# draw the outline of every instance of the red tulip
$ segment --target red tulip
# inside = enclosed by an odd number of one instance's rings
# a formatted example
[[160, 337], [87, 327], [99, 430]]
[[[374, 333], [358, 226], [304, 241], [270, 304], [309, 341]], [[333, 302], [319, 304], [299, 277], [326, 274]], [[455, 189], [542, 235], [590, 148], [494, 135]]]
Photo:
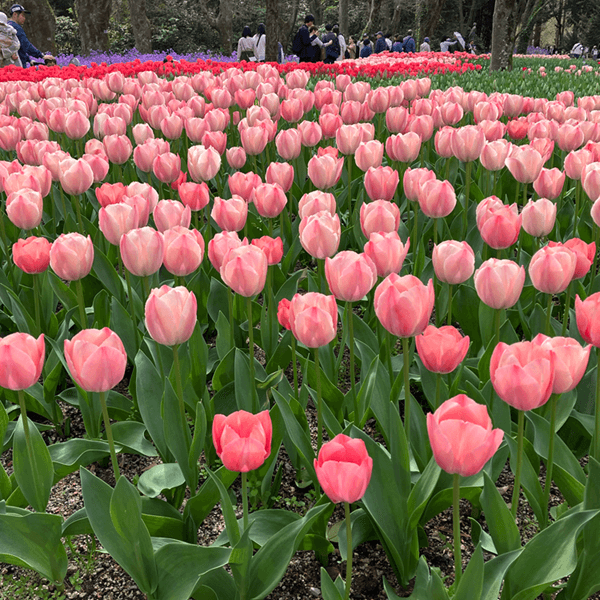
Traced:
[[434, 457], [438, 465], [447, 472], [467, 477], [477, 474], [492, 457], [499, 447], [502, 441], [504, 432], [500, 429], [492, 429], [492, 423], [486, 407], [476, 402], [464, 394], [460, 394], [444, 402], [435, 412], [427, 414], [427, 430]]
[[64, 343], [64, 353], [70, 373], [74, 381], [84, 390], [90, 392], [106, 392], [113, 388], [123, 379], [127, 363], [127, 356], [122, 341], [115, 332], [106, 327], [102, 329], [83, 329], [70, 340], [66, 339]]
[[227, 415], [216, 414], [213, 422], [212, 431], [213, 441], [217, 455], [222, 461], [225, 468], [231, 471], [244, 473], [260, 468], [271, 452], [272, 428], [271, 418], [268, 411], [262, 411], [255, 415], [242, 410]]
[[343, 434], [338, 434], [335, 438], [321, 447], [318, 458], [313, 461], [318, 480], [324, 492], [333, 503], [343, 502], [352, 503], [361, 499], [365, 493], [370, 481], [373, 465], [373, 460], [368, 454], [364, 441], [360, 439], [353, 439]]

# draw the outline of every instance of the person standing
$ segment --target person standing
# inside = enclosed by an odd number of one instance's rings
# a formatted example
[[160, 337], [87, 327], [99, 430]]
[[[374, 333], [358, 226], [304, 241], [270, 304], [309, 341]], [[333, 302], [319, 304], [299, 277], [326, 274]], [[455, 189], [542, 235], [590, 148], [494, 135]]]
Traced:
[[19, 58], [18, 53], [20, 46], [16, 31], [12, 26], [8, 25], [8, 20], [6, 14], [0, 11], [0, 66], [15, 65], [21, 67], [22, 65]]
[[398, 33], [395, 37], [394, 42], [392, 45], [392, 50], [393, 52], [402, 53], [403, 51], [403, 44], [401, 36]]
[[384, 35], [382, 31], [378, 31], [376, 35], [376, 42], [374, 50], [374, 53], [380, 53], [388, 50], [387, 44], [385, 40]]
[[266, 31], [264, 23], [260, 23], [257, 29], [257, 33], [254, 38], [256, 45], [257, 60], [260, 62], [264, 62], [266, 53]]
[[347, 49], [347, 58], [350, 59], [355, 59], [357, 55], [357, 47], [353, 37], [349, 35], [349, 39]]
[[450, 46], [452, 46], [458, 43], [458, 39], [451, 40], [450, 36], [447, 36], [445, 40], [440, 43], [440, 51], [443, 52], [449, 52], [450, 50]]
[[407, 36], [403, 40], [403, 51], [406, 53], [415, 53], [416, 49], [416, 43], [414, 39], [412, 29], [408, 29]]
[[293, 43], [292, 50], [299, 58], [299, 62], [313, 62], [314, 52], [311, 40], [311, 36], [308, 29], [314, 26], [314, 16], [310, 14], [307, 14], [304, 20], [304, 24], [299, 29], [295, 36]]
[[326, 48], [324, 62], [327, 64], [331, 64], [336, 61], [340, 54], [340, 48], [338, 36], [337, 34], [333, 32], [333, 27], [330, 23], [325, 26], [326, 32], [322, 37], [321, 40]]
[[360, 51], [360, 58], [365, 58], [369, 57], [372, 53], [373, 52], [369, 37], [367, 37], [363, 39], [363, 45]]
[[250, 26], [245, 26], [242, 33], [242, 37], [238, 40], [237, 55], [237, 61], [255, 61], [257, 58], [257, 53], [255, 40], [252, 36]]
[[339, 30], [339, 25], [335, 24], [333, 28], [333, 32], [338, 36], [338, 41], [340, 49], [339, 57], [338, 57], [337, 61], [343, 60], [346, 56], [347, 45], [345, 39], [343, 35]]
[[15, 29], [20, 43], [20, 47], [18, 51], [18, 55], [22, 66], [27, 68], [30, 64], [30, 56], [41, 59], [46, 58], [28, 39], [22, 26], [25, 22], [26, 18], [26, 14], [31, 14], [30, 11], [26, 11], [22, 5], [18, 4], [13, 4], [11, 8], [11, 19], [7, 23]]
[[430, 41], [429, 37], [425, 37], [423, 42], [420, 46], [420, 52], [431, 52]]

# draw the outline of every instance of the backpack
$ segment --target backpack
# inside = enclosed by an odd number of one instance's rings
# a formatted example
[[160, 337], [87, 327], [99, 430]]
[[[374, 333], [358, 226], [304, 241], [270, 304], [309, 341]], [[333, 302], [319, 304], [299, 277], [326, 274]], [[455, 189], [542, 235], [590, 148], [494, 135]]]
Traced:
[[294, 40], [293, 39], [292, 51], [295, 55], [299, 55], [301, 53], [303, 49], [302, 38], [300, 29], [299, 29], [296, 34]]

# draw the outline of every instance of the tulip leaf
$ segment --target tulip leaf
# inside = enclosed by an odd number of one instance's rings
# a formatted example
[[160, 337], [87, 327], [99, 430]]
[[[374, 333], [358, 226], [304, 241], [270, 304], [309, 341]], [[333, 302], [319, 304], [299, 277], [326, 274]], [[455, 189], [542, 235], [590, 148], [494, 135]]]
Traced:
[[520, 532], [511, 513], [490, 477], [484, 471], [484, 488], [480, 499], [488, 527], [495, 546], [499, 554], [503, 554], [521, 548], [521, 543]]
[[207, 428], [207, 420], [204, 405], [199, 401], [196, 406], [196, 415], [194, 429], [194, 433], [188, 459], [191, 468], [197, 468], [198, 460], [205, 445]]
[[[336, 418], [340, 418], [342, 412], [342, 408], [344, 404], [344, 396], [337, 386], [333, 384], [327, 374], [323, 364], [321, 364], [320, 383], [321, 381], [322, 399], [326, 402]], [[316, 371], [314, 362], [307, 357], [304, 362], [304, 373], [306, 373], [306, 379], [309, 386], [316, 390], [317, 386]], [[328, 354], [326, 347], [319, 349], [319, 358], [326, 358]]]
[[149, 533], [141, 518], [141, 500], [136, 489], [122, 476], [114, 490], [108, 485], [85, 469], [81, 467], [80, 472], [84, 504], [88, 518], [96, 536], [102, 545], [111, 556], [134, 580], [143, 593], [151, 596], [157, 588], [157, 573]]
[[139, 331], [135, 320], [130, 313], [118, 300], [114, 295], [111, 302], [111, 319], [110, 328], [119, 336], [122, 341], [128, 357], [129, 361], [134, 362], [138, 348]]
[[231, 334], [230, 330], [232, 326], [229, 320], [222, 311], [219, 311], [218, 317], [215, 324], [217, 331], [216, 347], [218, 355], [221, 360], [232, 350], [231, 340]]
[[[290, 511], [279, 509], [266, 509], [250, 513], [248, 517], [249, 522], [252, 526], [249, 536], [252, 542], [261, 547], [275, 534], [288, 525], [300, 519], [299, 515]], [[224, 530], [212, 545], [218, 547], [229, 544], [228, 530]], [[243, 524], [243, 519], [238, 519], [238, 524], [241, 528]]]
[[215, 277], [212, 277], [210, 283], [210, 290], [208, 298], [207, 309], [211, 319], [215, 324], [218, 320], [220, 310], [221, 311], [228, 306], [228, 294], [230, 293], [227, 287]]
[[189, 459], [192, 440], [190, 431], [187, 421], [183, 422], [179, 406], [179, 400], [169, 380], [166, 380], [163, 404], [164, 433], [166, 442], [169, 449], [172, 453], [180, 467], [189, 488], [193, 493], [197, 489], [198, 481], [198, 473], [197, 464], [191, 465]]
[[185, 483], [185, 479], [178, 463], [160, 463], [143, 472], [139, 478], [137, 486], [141, 493], [150, 498], [155, 498], [161, 494], [164, 490], [171, 490]]
[[527, 543], [522, 552], [507, 571], [502, 594], [502, 599], [521, 600], [534, 600], [546, 587], [559, 579], [569, 576], [576, 567], [577, 561], [576, 539], [581, 528], [599, 513], [599, 510], [577, 512], [564, 517], [539, 533]]
[[[362, 543], [371, 540], [378, 540], [377, 535], [372, 522], [370, 518], [363, 509], [352, 510], [351, 516], [352, 538], [352, 548], [355, 549]], [[347, 543], [345, 521], [339, 522], [338, 539], [338, 548], [343, 561], [347, 560]]]
[[226, 488], [221, 481], [211, 470], [207, 468], [207, 472], [210, 478], [217, 488], [221, 499], [221, 508], [228, 536], [232, 547], [236, 546], [240, 541], [240, 529], [236, 519], [229, 495]]
[[281, 529], [266, 542], [251, 559], [249, 567], [248, 580], [248, 598], [254, 600], [262, 600], [275, 588], [285, 573], [291, 559], [305, 536], [318, 519], [330, 509], [329, 503], [321, 505], [317, 505], [310, 509], [304, 517], [289, 524]]
[[[579, 557], [576, 569], [569, 579], [565, 592], [565, 600], [585, 600], [600, 590], [600, 574], [597, 567], [600, 562], [600, 513], [585, 525], [583, 531], [583, 549]], [[590, 456], [588, 465], [589, 471], [588, 481], [586, 486], [583, 504], [585, 510], [600, 509], [600, 463], [594, 458]]]
[[[321, 569], [320, 575], [321, 589], [321, 593], [323, 597], [323, 600], [343, 600], [343, 591], [340, 591], [327, 572], [322, 566]], [[341, 578], [339, 576], [335, 579], [341, 581]]]
[[63, 581], [67, 571], [67, 556], [61, 540], [61, 534], [62, 516], [40, 513], [13, 514], [0, 510], [0, 561], [34, 570], [54, 583], [59, 584]]
[[407, 525], [408, 529], [407, 533], [413, 530], [417, 527], [424, 510], [432, 495], [439, 479], [441, 473], [441, 469], [432, 457], [411, 491], [407, 503], [407, 507], [409, 518]]
[[153, 445], [145, 436], [147, 429], [144, 423], [133, 421], [122, 421], [112, 424], [112, 430], [115, 442], [122, 446], [132, 454], [138, 454], [142, 456], [146, 456], [153, 457], [158, 455]]
[[77, 312], [78, 302], [77, 297], [74, 291], [52, 272], [49, 270], [47, 274], [49, 282], [54, 292], [63, 306], [69, 311], [75, 309], [72, 314], [72, 318], [77, 321], [77, 322], [80, 327], [85, 327], [79, 320], [79, 313]]
[[209, 352], [206, 342], [203, 336], [200, 323], [198, 322], [195, 327], [192, 335], [188, 342], [190, 356], [194, 358], [191, 362], [191, 382], [194, 390], [198, 398], [202, 398], [206, 390], [206, 383], [207, 367]]
[[125, 304], [125, 296], [123, 283], [116, 270], [113, 264], [110, 263], [108, 259], [97, 246], [94, 249], [93, 271], [96, 277], [105, 287], [110, 293], [110, 295], [117, 298], [121, 304]]
[[479, 305], [480, 300], [473, 286], [466, 284], [458, 285], [455, 295], [455, 305], [458, 310], [454, 313], [454, 319], [459, 322], [464, 333], [470, 337], [471, 343], [473, 348], [480, 348], [482, 345], [482, 340], [480, 332], [478, 314], [473, 308]]
[[170, 451], [167, 446], [164, 431], [163, 420], [161, 416], [161, 407], [164, 387], [164, 383], [155, 367], [143, 351], [139, 351], [135, 359], [136, 400], [142, 419], [161, 457], [164, 462], [174, 462]]
[[[236, 403], [238, 410], [244, 410], [253, 414], [257, 413], [259, 409], [258, 402], [258, 393], [256, 390], [256, 381], [251, 380], [249, 359], [240, 349], [236, 348], [234, 362], [234, 376]], [[253, 389], [256, 393], [251, 393]]]
[[23, 494], [31, 506], [38, 512], [45, 512], [54, 480], [54, 471], [51, 457], [48, 449], [40, 433], [31, 420], [27, 418], [29, 434], [29, 441], [26, 440], [22, 415], [20, 416], [14, 431], [13, 440], [13, 450], [14, 472], [16, 480]]
[[73, 438], [65, 442], [54, 444], [48, 448], [51, 458], [54, 464], [55, 477], [56, 481], [79, 469], [80, 466], [85, 466], [96, 461], [108, 456], [110, 452], [108, 443], [103, 441]]
[[[172, 542], [164, 545], [156, 551], [155, 558], [158, 574], [158, 587], [154, 597], [158, 600], [177, 600], [190, 597], [204, 574], [227, 564], [231, 553], [230, 549], [200, 546], [179, 542]], [[206, 596], [195, 595], [206, 599]], [[190, 565], [195, 565], [191, 570]]]
[[[416, 571], [416, 576], [413, 593], [409, 596], [409, 600], [449, 600], [449, 595], [441, 579], [436, 570], [430, 570], [424, 557], [421, 555]], [[395, 600], [399, 597], [392, 590], [391, 586], [384, 577], [384, 588], [390, 600]]]
[[3, 283], [0, 283], [0, 286], [4, 287], [10, 296], [10, 305], [13, 319], [20, 331], [29, 331], [33, 332], [37, 331], [37, 327], [35, 321], [31, 316], [14, 290]]
[[62, 523], [62, 537], [74, 535], [95, 535], [87, 516], [87, 512], [85, 508], [81, 508], [74, 513]]
[[219, 391], [228, 384], [234, 382], [234, 367], [236, 352], [236, 348], [232, 348], [223, 358], [221, 358], [213, 375], [211, 383], [213, 389], [217, 392]]
[[484, 571], [483, 588], [480, 600], [497, 600], [499, 595], [500, 588], [502, 584], [505, 574], [508, 569], [520, 555], [524, 549], [520, 548], [517, 550], [503, 554], [493, 559], [486, 562], [484, 566]]
[[483, 554], [480, 543], [476, 548], [461, 578], [456, 590], [453, 600], [470, 600], [473, 598], [480, 598], [483, 589], [484, 571], [484, 565]]
[[0, 401], [0, 451], [2, 451], [2, 447], [6, 434], [8, 428], [9, 418], [6, 410], [3, 403]]

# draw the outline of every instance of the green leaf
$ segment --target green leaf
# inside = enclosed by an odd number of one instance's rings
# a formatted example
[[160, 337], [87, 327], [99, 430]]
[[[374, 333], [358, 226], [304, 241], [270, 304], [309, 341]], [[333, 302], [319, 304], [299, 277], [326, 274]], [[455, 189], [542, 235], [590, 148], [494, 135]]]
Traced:
[[22, 416], [20, 416], [13, 435], [13, 450], [14, 472], [16, 480], [23, 494], [31, 506], [38, 512], [45, 512], [54, 480], [54, 471], [51, 457], [44, 440], [32, 421], [27, 418], [29, 433], [29, 448], [26, 440]]
[[67, 571], [67, 556], [61, 541], [61, 534], [62, 516], [40, 513], [30, 513], [23, 515], [12, 514], [0, 512], [0, 562], [12, 564], [34, 570], [54, 583], [59, 584], [63, 581]]
[[217, 320], [215, 325], [217, 330], [216, 348], [219, 358], [222, 359], [232, 350], [231, 340], [231, 333], [230, 329], [232, 325], [229, 320], [222, 311], [219, 311]]
[[234, 513], [230, 498], [225, 487], [219, 478], [208, 469], [207, 468], [208, 475], [218, 489], [221, 500], [221, 507], [228, 535], [232, 546], [236, 546], [240, 540], [240, 529]]
[[178, 464], [176, 463], [163, 463], [154, 466], [143, 473], [139, 478], [137, 486], [141, 493], [151, 498], [155, 498], [164, 491], [176, 488], [185, 483], [185, 479]]
[[198, 460], [205, 444], [207, 428], [207, 420], [204, 405], [199, 401], [196, 406], [196, 416], [194, 428], [194, 434], [189, 454], [189, 463], [191, 468], [197, 469]]
[[159, 455], [151, 442], [144, 436], [147, 429], [144, 423], [133, 421], [123, 421], [112, 424], [112, 431], [115, 442], [121, 445], [131, 453], [151, 457]]
[[490, 477], [484, 471], [484, 488], [480, 500], [484, 511], [487, 525], [499, 555], [521, 548], [520, 532], [511, 513]]
[[480, 545], [478, 545], [461, 578], [452, 600], [470, 600], [474, 598], [480, 598], [483, 589], [484, 569], [483, 553]]
[[409, 517], [407, 524], [407, 534], [416, 528], [428, 502], [433, 494], [441, 473], [441, 469], [432, 457], [428, 464], [411, 491], [407, 503], [407, 509]]
[[[78, 302], [76, 294], [59, 278], [51, 271], [47, 272], [49, 282], [54, 292], [64, 307], [69, 311], [78, 307]], [[77, 323], [81, 328], [82, 326], [79, 319], [79, 314], [76, 309], [72, 314], [72, 318], [77, 321]]]
[[[420, 557], [417, 568], [414, 588], [413, 593], [409, 596], [410, 600], [449, 600], [448, 593], [435, 569], [431, 572], [424, 557]], [[391, 595], [392, 589], [388, 582], [384, 579], [384, 587], [390, 600], [397, 598], [395, 594]]]
[[125, 308], [114, 295], [111, 304], [111, 323], [110, 327], [118, 334], [122, 341], [128, 357], [129, 361], [134, 362], [138, 348], [136, 338], [140, 337], [136, 321], [133, 320], [129, 310]]
[[[156, 551], [155, 558], [158, 574], [158, 588], [155, 596], [156, 600], [179, 600], [190, 597], [204, 574], [227, 564], [231, 553], [231, 549], [200, 546], [177, 542], [164, 545]], [[198, 598], [206, 598], [206, 596], [194, 595]]]
[[275, 588], [285, 573], [291, 559], [306, 534], [321, 515], [330, 509], [327, 504], [311, 508], [304, 517], [286, 526], [269, 539], [268, 543], [264, 544], [252, 558], [248, 576], [248, 597], [253, 600], [262, 600]]
[[150, 435], [156, 446], [161, 457], [164, 462], [173, 462], [172, 456], [166, 445], [163, 422], [161, 415], [161, 407], [164, 388], [164, 382], [154, 365], [141, 350], [135, 358], [136, 392], [136, 398], [140, 413]]
[[[250, 513], [248, 517], [249, 523], [252, 525], [249, 536], [252, 542], [259, 546], [263, 546], [274, 535], [286, 526], [300, 519], [300, 516], [290, 511], [279, 509], [268, 509]], [[213, 546], [223, 546], [229, 543], [228, 530], [224, 530], [213, 544]], [[243, 525], [243, 519], [238, 519], [238, 525]]]
[[321, 566], [321, 593], [323, 597], [323, 600], [343, 600], [343, 596], [338, 589], [325, 569]]
[[[134, 580], [143, 593], [151, 596], [157, 588], [157, 575], [155, 563], [148, 555], [149, 534], [141, 519], [141, 502], [138, 504], [130, 489], [137, 493], [124, 477], [120, 477], [121, 486], [112, 506], [115, 490], [82, 467], [80, 473], [84, 503], [87, 515], [95, 534], [102, 545], [112, 557]], [[116, 524], [111, 517], [119, 509], [117, 499], [125, 503], [127, 518], [135, 523], [126, 524], [121, 517], [115, 514]], [[139, 538], [133, 539], [120, 532], [135, 531]]]
[[87, 513], [85, 508], [81, 508], [64, 521], [62, 525], [62, 537], [74, 535], [93, 535], [94, 533], [88, 518]]
[[524, 549], [520, 548], [517, 550], [503, 554], [493, 559], [486, 562], [484, 566], [484, 579], [481, 600], [497, 600], [504, 577], [507, 570], [520, 555]]
[[85, 466], [110, 455], [109, 444], [103, 441], [73, 438], [64, 443], [54, 444], [48, 448], [51, 459], [54, 464], [55, 477], [56, 481], [79, 469], [80, 466]]
[[502, 599], [519, 600], [534, 600], [549, 585], [562, 578], [570, 575], [576, 567], [577, 561], [577, 555], [575, 542], [582, 526], [598, 514], [598, 510], [575, 513], [564, 517], [536, 535], [525, 547], [520, 555], [510, 567], [505, 578]]
[[[365, 541], [374, 540], [378, 539], [372, 521], [363, 509], [352, 510], [351, 516], [352, 538], [352, 544], [353, 550]], [[342, 560], [347, 560], [347, 543], [345, 521], [341, 521], [338, 533], [338, 546]]]
[[253, 405], [253, 395], [251, 390], [256, 387], [256, 382], [251, 380], [249, 358], [239, 349], [235, 348], [234, 371], [234, 376], [236, 403], [238, 410], [244, 410], [251, 413], [258, 413], [258, 406]]

